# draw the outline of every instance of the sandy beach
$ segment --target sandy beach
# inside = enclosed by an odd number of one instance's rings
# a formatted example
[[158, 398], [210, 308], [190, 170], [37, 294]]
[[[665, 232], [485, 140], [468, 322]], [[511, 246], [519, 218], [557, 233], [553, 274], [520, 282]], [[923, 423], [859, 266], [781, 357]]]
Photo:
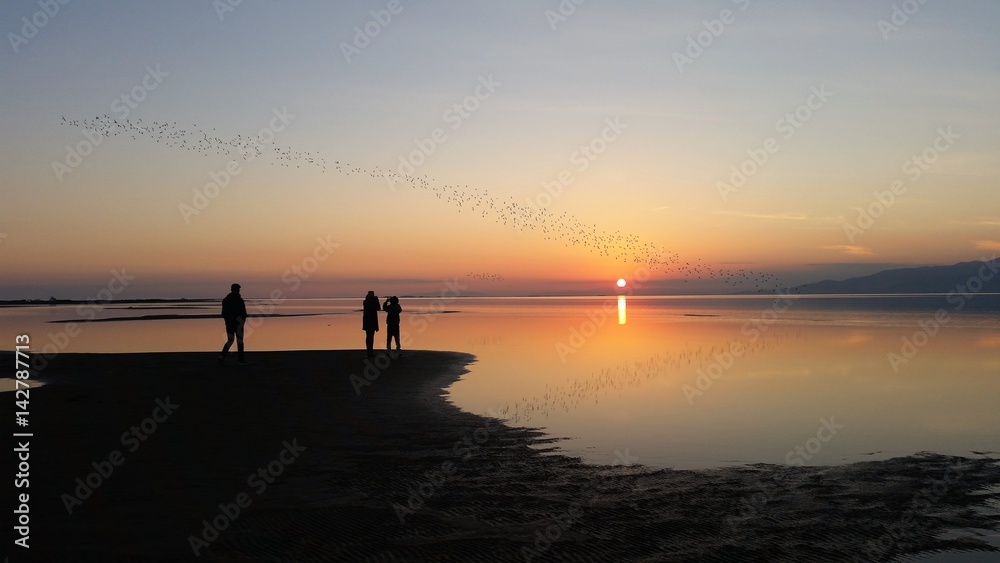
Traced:
[[368, 365], [361, 350], [248, 353], [253, 365], [218, 367], [215, 353], [62, 354], [38, 377], [47, 384], [31, 393], [30, 549], [8, 548], [11, 561], [791, 561], [881, 561], [934, 550], [988, 550], [976, 534], [996, 534], [997, 513], [976, 509], [997, 498], [1000, 467], [987, 457], [957, 459], [933, 454], [833, 467], [756, 466], [704, 471], [653, 470], [636, 465], [597, 467], [538, 451], [556, 445], [539, 430], [516, 428], [457, 409], [444, 398], [442, 389], [462, 375], [476, 358], [462, 353], [413, 351]]

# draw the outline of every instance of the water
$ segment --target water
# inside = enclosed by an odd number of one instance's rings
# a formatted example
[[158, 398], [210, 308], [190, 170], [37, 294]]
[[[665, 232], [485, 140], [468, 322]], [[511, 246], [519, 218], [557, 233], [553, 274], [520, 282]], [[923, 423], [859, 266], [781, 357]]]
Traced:
[[[825, 465], [886, 458], [927, 451], [956, 455], [1000, 450], [1000, 413], [994, 398], [1000, 395], [1000, 325], [993, 296], [980, 295], [958, 302], [941, 296], [783, 299], [743, 297], [686, 298], [644, 297], [402, 299], [404, 348], [465, 351], [478, 356], [469, 373], [448, 389], [450, 400], [467, 411], [498, 416], [515, 425], [543, 428], [558, 441], [559, 450], [595, 463], [640, 464], [658, 467], [701, 468], [754, 463]], [[108, 352], [218, 350], [225, 339], [219, 318], [85, 322], [89, 317], [106, 318], [152, 315], [215, 315], [219, 304], [189, 304], [108, 306], [99, 311], [72, 306], [13, 307], [0, 309], [0, 326], [13, 347], [13, 334], [30, 333], [34, 351]], [[283, 301], [273, 312], [304, 316], [252, 319], [247, 338], [248, 351], [362, 348], [360, 299], [307, 299]], [[73, 320], [77, 325], [49, 323], [55, 320]], [[262, 304], [248, 300], [251, 312]]]

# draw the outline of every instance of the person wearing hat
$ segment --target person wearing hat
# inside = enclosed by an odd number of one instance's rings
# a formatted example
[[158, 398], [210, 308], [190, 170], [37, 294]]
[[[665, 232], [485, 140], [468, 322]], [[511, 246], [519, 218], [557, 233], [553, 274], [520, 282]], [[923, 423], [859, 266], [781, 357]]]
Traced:
[[222, 301], [222, 316], [225, 322], [227, 340], [219, 356], [219, 364], [224, 365], [226, 356], [235, 339], [237, 343], [238, 353], [238, 360], [241, 365], [249, 364], [244, 355], [244, 326], [247, 315], [245, 303], [240, 294], [240, 285], [235, 283], [231, 285], [231, 291]]

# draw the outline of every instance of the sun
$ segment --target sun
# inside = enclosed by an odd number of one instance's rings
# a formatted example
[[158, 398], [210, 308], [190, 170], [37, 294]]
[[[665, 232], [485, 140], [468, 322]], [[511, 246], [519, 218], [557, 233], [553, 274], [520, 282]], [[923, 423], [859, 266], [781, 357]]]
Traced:
[[617, 287], [622, 288], [624, 288], [627, 284], [626, 280], [623, 278], [619, 278], [616, 283]]

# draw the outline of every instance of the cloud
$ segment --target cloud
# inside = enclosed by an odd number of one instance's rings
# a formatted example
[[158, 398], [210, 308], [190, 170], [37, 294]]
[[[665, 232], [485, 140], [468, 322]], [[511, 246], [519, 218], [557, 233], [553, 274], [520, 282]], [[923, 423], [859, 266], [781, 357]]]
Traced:
[[830, 245], [821, 247], [820, 248], [828, 250], [832, 250], [853, 256], [873, 256], [874, 252], [870, 248], [857, 245]]
[[962, 225], [983, 226], [987, 226], [991, 227], [996, 226], [1000, 226], [1000, 220], [994, 220], [987, 219], [983, 220], [963, 221], [952, 221], [952, 224]]
[[717, 210], [716, 214], [754, 219], [769, 220], [792, 221], [809, 221], [821, 223], [841, 224], [845, 219], [842, 217], [815, 217], [805, 213], [794, 213], [772, 214], [754, 213], [724, 210]]
[[974, 242], [976, 248], [984, 250], [1000, 251], [1000, 241], [990, 240], [978, 240]]

